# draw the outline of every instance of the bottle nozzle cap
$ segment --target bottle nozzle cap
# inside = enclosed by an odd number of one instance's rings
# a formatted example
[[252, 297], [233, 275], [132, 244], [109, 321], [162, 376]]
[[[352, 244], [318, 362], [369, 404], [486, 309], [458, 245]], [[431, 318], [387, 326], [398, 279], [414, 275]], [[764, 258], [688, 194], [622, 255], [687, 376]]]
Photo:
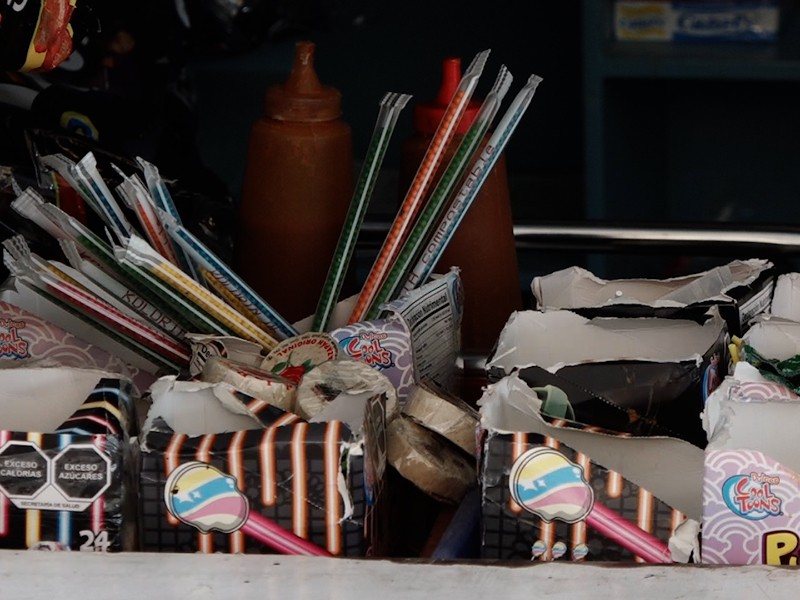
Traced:
[[[435, 133], [448, 106], [458, 87], [462, 76], [460, 58], [452, 57], [442, 60], [442, 81], [436, 97], [432, 102], [417, 104], [414, 110], [413, 122], [415, 130], [421, 133], [429, 135]], [[467, 132], [480, 108], [480, 103], [473, 100], [468, 105], [455, 131], [461, 135]]]
[[265, 102], [266, 115], [272, 119], [291, 121], [327, 121], [337, 119], [341, 114], [341, 94], [335, 88], [321, 84], [314, 69], [315, 44], [308, 41], [299, 41], [295, 46], [293, 66], [289, 77], [285, 83], [269, 87], [266, 93]]

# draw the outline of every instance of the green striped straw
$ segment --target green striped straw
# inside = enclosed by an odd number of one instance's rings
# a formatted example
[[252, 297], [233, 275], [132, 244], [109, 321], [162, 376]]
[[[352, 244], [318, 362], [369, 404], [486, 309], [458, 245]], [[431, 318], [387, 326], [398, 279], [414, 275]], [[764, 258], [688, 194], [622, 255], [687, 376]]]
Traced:
[[488, 49], [477, 54], [462, 77], [442, 117], [386, 236], [379, 252], [368, 274], [349, 317], [347, 323], [351, 324], [363, 320], [379, 287], [400, 251], [402, 244], [406, 239], [418, 214], [447, 148], [451, 143], [457, 127], [465, 111], [483, 70], [490, 51]]
[[222, 335], [231, 335], [230, 331], [200, 308], [191, 305], [181, 296], [163, 284], [159, 280], [136, 265], [122, 264], [108, 245], [91, 231], [73, 218], [51, 204], [44, 204], [41, 209], [68, 234], [72, 240], [87, 252], [98, 264], [103, 266], [109, 273], [125, 281], [130, 288], [177, 322], [186, 330], [207, 333], [213, 332]]
[[501, 66], [499, 73], [491, 90], [487, 95], [469, 130], [465, 133], [457, 149], [429, 199], [376, 295], [366, 315], [366, 320], [377, 319], [382, 304], [394, 297], [417, 258], [428, 235], [436, 223], [447, 200], [464, 174], [468, 166], [474, 157], [499, 108], [504, 97], [511, 85], [513, 77], [505, 66]]
[[357, 239], [380, 169], [388, 145], [399, 115], [410, 99], [412, 95], [393, 93], [387, 93], [381, 100], [379, 113], [365, 160], [339, 239], [316, 310], [311, 330], [321, 332], [327, 329], [355, 248]]
[[403, 286], [402, 291], [407, 292], [423, 284], [427, 279], [455, 232], [502, 152], [516, 127], [530, 104], [537, 88], [542, 78], [536, 75], [531, 75], [526, 83], [513, 100], [486, 144], [455, 198], [449, 206], [431, 239], [435, 242], [426, 246]]

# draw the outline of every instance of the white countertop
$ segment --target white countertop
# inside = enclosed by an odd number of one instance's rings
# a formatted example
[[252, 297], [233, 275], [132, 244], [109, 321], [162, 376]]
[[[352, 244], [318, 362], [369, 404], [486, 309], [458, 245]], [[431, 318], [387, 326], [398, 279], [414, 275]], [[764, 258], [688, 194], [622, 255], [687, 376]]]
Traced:
[[613, 564], [535, 563], [463, 563], [318, 558], [272, 555], [207, 555], [130, 553], [112, 554], [88, 554], [72, 552], [28, 552], [0, 551], [0, 587], [3, 598], [24, 599], [69, 598], [115, 600], [124, 598], [202, 600], [207, 598], [305, 600], [335, 599], [406, 600], [410, 598], [464, 599], [497, 597], [498, 592], [509, 598], [585, 599], [614, 598], [659, 599], [696, 598], [753, 599], [789, 597], [797, 591], [798, 572], [792, 568], [766, 567], [642, 566]]

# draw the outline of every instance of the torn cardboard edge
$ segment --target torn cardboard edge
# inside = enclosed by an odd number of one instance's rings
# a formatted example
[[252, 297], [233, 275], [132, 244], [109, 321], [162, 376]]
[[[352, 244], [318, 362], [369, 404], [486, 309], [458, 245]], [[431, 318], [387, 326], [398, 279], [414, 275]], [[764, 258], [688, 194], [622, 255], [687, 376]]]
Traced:
[[572, 267], [532, 279], [531, 287], [538, 309], [544, 311], [566, 309], [588, 316], [644, 316], [699, 319], [711, 305], [718, 305], [733, 335], [739, 335], [745, 331], [748, 323], [754, 316], [767, 310], [771, 303], [774, 278], [774, 265], [769, 261], [761, 259], [750, 259], [743, 261], [739, 260], [696, 274], [666, 279], [627, 279], [605, 280], [580, 267]]
[[727, 329], [716, 308], [711, 307], [703, 324], [684, 319], [604, 317], [589, 319], [570, 311], [522, 311], [513, 314], [504, 328], [486, 367], [490, 382], [515, 372], [531, 387], [555, 386], [566, 395], [575, 419], [588, 424], [634, 435], [658, 435], [685, 439], [701, 447], [706, 443], [699, 418], [705, 395], [714, 388], [725, 374], [727, 350], [726, 341]]
[[770, 312], [773, 316], [790, 320], [800, 323], [800, 273], [796, 272], [780, 274], [776, 280]]
[[205, 463], [234, 480], [250, 501], [250, 510], [334, 554], [359, 555], [379, 543], [381, 510], [374, 508], [381, 494], [386, 461], [385, 402], [384, 394], [366, 393], [334, 399], [326, 408], [325, 422], [309, 422], [250, 397], [229, 385], [178, 381], [168, 376], [153, 385], [154, 400], [140, 441], [142, 464], [140, 487], [145, 500], [142, 517], [143, 549], [165, 551], [198, 551], [263, 552], [266, 541], [258, 536], [216, 531], [208, 536], [191, 521], [176, 522], [163, 499], [170, 474], [185, 463]]
[[494, 351], [487, 364], [489, 370], [499, 368], [505, 373], [536, 365], [553, 373], [566, 366], [591, 363], [631, 360], [649, 362], [674, 362], [695, 361], [699, 365], [705, 352], [710, 348], [724, 331], [725, 325], [718, 312], [712, 308], [703, 324], [681, 319], [605, 317], [587, 318], [568, 310], [544, 312], [530, 310], [513, 313], [501, 332]]
[[751, 346], [762, 356], [767, 359], [782, 360], [789, 359], [800, 354], [800, 322], [776, 316], [765, 315], [756, 320], [742, 339]]
[[[83, 404], [103, 379], [109, 379], [133, 382], [118, 373], [97, 369], [62, 367], [20, 367], [12, 369], [0, 369], [0, 431], [24, 431], [45, 434], [55, 433]], [[133, 407], [123, 407], [131, 411]]]
[[800, 473], [800, 454], [797, 450], [797, 427], [800, 416], [800, 397], [781, 384], [763, 377], [756, 368], [748, 363], [739, 361], [736, 365], [733, 375], [725, 378], [722, 383], [709, 397], [702, 415], [703, 425], [709, 441], [706, 451], [731, 449], [756, 450], [765, 454], [796, 472]]
[[677, 438], [616, 436], [584, 429], [558, 427], [547, 423], [540, 414], [541, 401], [529, 386], [516, 375], [510, 375], [486, 387], [480, 400], [481, 426], [489, 435], [495, 434], [532, 433], [553, 438], [584, 454], [596, 463], [611, 471], [615, 471], [636, 485], [649, 491], [658, 498], [690, 518], [699, 521], [702, 517], [703, 449]]
[[752, 564], [797, 565], [800, 548], [800, 458], [797, 441], [797, 424], [800, 413], [800, 396], [782, 384], [764, 377], [753, 365], [739, 360], [734, 371], [709, 398], [703, 416], [704, 427], [708, 433], [709, 441], [705, 454], [704, 509], [702, 532], [702, 562], [709, 564]]

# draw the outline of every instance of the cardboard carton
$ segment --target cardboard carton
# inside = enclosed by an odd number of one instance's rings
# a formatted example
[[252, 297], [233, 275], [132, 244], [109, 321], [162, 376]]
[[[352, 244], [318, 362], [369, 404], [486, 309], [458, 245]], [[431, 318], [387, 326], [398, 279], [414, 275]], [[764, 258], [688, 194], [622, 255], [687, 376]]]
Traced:
[[124, 362], [120, 358], [48, 321], [8, 302], [0, 301], [0, 312], [3, 316], [0, 320], [0, 368], [16, 368], [23, 366], [94, 368], [120, 374], [123, 378], [132, 380], [140, 392], [145, 391], [155, 379], [154, 375]]
[[[365, 393], [356, 396], [340, 395], [310, 422], [248, 396], [225, 383], [181, 382], [168, 377], [159, 379], [151, 388], [153, 401], [141, 439], [141, 471], [140, 476], [142, 548], [147, 551], [191, 552], [271, 553], [277, 551], [264, 537], [250, 534], [246, 524], [254, 515], [260, 520], [277, 525], [290, 534], [332, 555], [362, 556], [376, 550], [383, 534], [380, 509], [386, 453], [385, 432], [385, 396]], [[229, 485], [228, 496], [245, 499], [247, 521], [231, 528], [224, 524], [226, 511], [210, 506], [215, 500], [206, 491], [221, 483]], [[204, 480], [177, 487], [175, 477], [197, 467], [205, 468]], [[214, 522], [198, 521], [193, 517], [209, 507], [218, 511]], [[189, 489], [185, 498], [175, 496]]]
[[[703, 500], [702, 559], [705, 564], [748, 564], [797, 565], [800, 557], [800, 446], [797, 441], [797, 424], [800, 417], [800, 395], [781, 384], [765, 377], [753, 366], [739, 361], [733, 374], [709, 397], [703, 418], [709, 441], [706, 451]], [[761, 344], [759, 351], [767, 351], [767, 344]]]
[[709, 308], [715, 305], [726, 322], [729, 334], [740, 336], [745, 332], [751, 319], [769, 309], [775, 278], [775, 269], [771, 262], [759, 258], [743, 261], [734, 261], [707, 271], [686, 276], [666, 279], [627, 279], [605, 280], [582, 268], [572, 267], [533, 279], [531, 286], [537, 308], [543, 311], [567, 309], [587, 317], [651, 317], [689, 319], [701, 323], [705, 321]]
[[687, 320], [651, 318], [586, 318], [570, 311], [521, 311], [513, 314], [501, 333], [495, 349], [487, 364], [488, 377], [493, 381], [514, 371], [533, 388], [553, 388], [565, 395], [575, 421], [615, 431], [639, 435], [661, 435], [681, 438], [703, 447], [707, 441], [699, 420], [704, 398], [721, 381], [727, 364], [726, 331], [724, 322], [713, 307], [703, 325]]
[[481, 557], [494, 559], [619, 561], [640, 560], [651, 562], [687, 561], [694, 550], [696, 530], [702, 511], [703, 450], [675, 438], [623, 436], [561, 419], [551, 419], [541, 415], [542, 401], [523, 380], [512, 374], [487, 387], [479, 403], [484, 433], [480, 473], [482, 500]]
[[132, 470], [127, 453], [132, 398], [132, 382], [99, 370], [56, 368], [19, 368], [0, 370], [0, 532], [0, 548], [99, 551], [117, 551], [132, 548], [133, 514], [128, 503], [130, 489], [126, 474]]

